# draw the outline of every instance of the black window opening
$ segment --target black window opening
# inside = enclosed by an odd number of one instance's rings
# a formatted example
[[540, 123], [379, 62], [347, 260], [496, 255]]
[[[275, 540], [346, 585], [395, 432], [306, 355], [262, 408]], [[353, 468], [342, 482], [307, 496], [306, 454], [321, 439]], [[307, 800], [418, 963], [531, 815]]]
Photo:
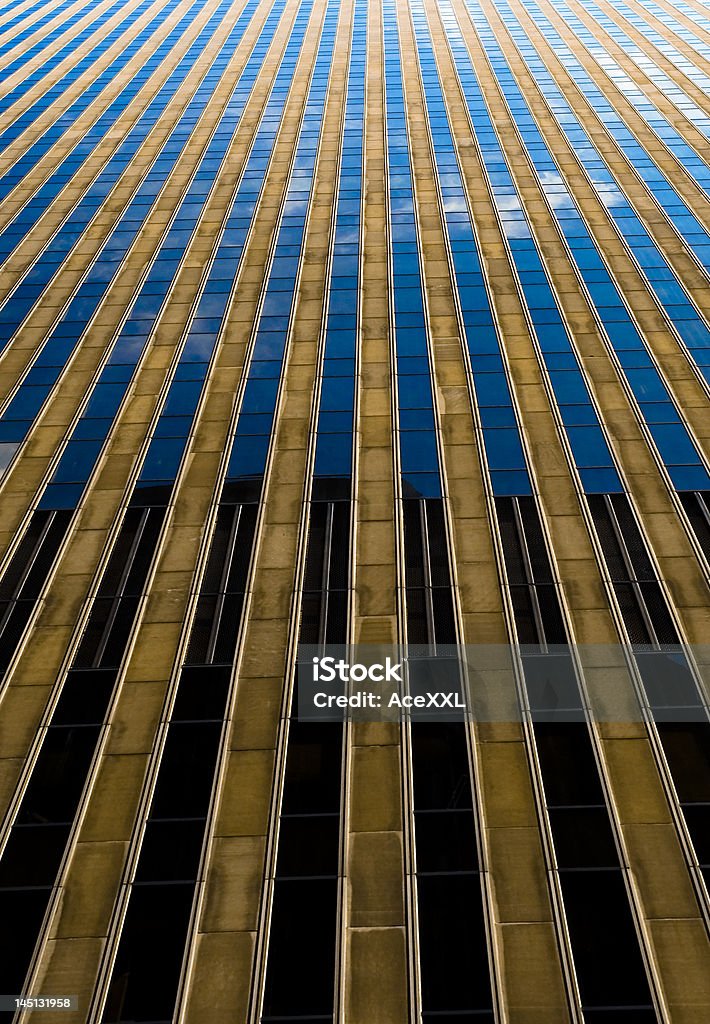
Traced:
[[710, 492], [706, 491], [700, 492], [688, 492], [679, 493], [680, 500], [687, 515], [699, 545], [706, 558], [710, 561]]
[[568, 722], [535, 722], [534, 736], [550, 824], [575, 970], [585, 1016], [606, 1014], [608, 1020], [634, 1019], [633, 1013], [642, 1012], [640, 1019], [656, 1020], [639, 938], [636, 930], [587, 723]]
[[457, 642], [446, 531], [444, 506], [441, 498], [405, 498], [402, 503], [403, 512], [406, 602], [407, 606], [407, 637], [409, 645], [428, 646], [435, 651], [438, 645], [451, 645]]
[[639, 1012], [655, 1021], [651, 994], [588, 724], [582, 718], [582, 697], [569, 650], [563, 613], [537, 508], [532, 497], [497, 497], [496, 507], [507, 580], [511, 595], [517, 636], [522, 648], [522, 667], [533, 720], [533, 733], [554, 849], [576, 977], [585, 1014], [629, 1021]]
[[418, 722], [411, 725], [413, 796], [417, 907], [422, 1009], [424, 1019], [438, 1020], [440, 1015], [457, 1020], [473, 1013], [476, 1020], [493, 1019], [492, 990], [477, 836], [472, 799], [471, 777], [465, 726], [461, 723]]
[[536, 647], [546, 654], [550, 645], [567, 645], [567, 637], [561, 608], [547, 551], [543, 532], [533, 498], [529, 496], [501, 497], [496, 499], [496, 511], [503, 549], [507, 580], [511, 597], [518, 641], [522, 645]]
[[[279, 1021], [334, 1021], [335, 993], [342, 794], [344, 726], [337, 722], [307, 723], [289, 719], [267, 956], [261, 1024]], [[342, 497], [310, 501], [299, 641], [308, 644], [342, 644], [347, 643], [350, 575], [350, 535], [351, 501]], [[328, 493], [328, 481], [320, 480], [319, 493]], [[345, 490], [337, 483], [331, 494]]]
[[[0, 967], [0, 978], [4, 992], [11, 994], [19, 994], [23, 992], [23, 985], [29, 962], [46, 912], [51, 890], [43, 887], [11, 888], [0, 886], [0, 916], [4, 922], [12, 922], [12, 940], [3, 944], [3, 955]], [[10, 1012], [0, 1015], [0, 1020], [11, 1021], [14, 1015]]]
[[[593, 495], [588, 499], [612, 584], [619, 600], [621, 612], [648, 703], [656, 720], [656, 727], [699, 865], [706, 881], [710, 875], [710, 727], [702, 695], [674, 624], [653, 563], [626, 494]], [[681, 498], [687, 510], [695, 507], [698, 514], [707, 510], [703, 494], [682, 494]]]
[[157, 505], [132, 506], [127, 509], [92, 606], [74, 661], [75, 666], [83, 668], [118, 667], [124, 655], [128, 641], [145, 588], [167, 510], [168, 487], [164, 503]]
[[710, 892], [710, 724], [705, 721], [663, 721], [656, 724], [666, 759], [685, 821], [706, 886]]
[[84, 671], [73, 669], [68, 674], [57, 706], [36, 760], [0, 862], [0, 912], [4, 921], [12, 921], [12, 942], [7, 943], [0, 961], [0, 990], [9, 993], [21, 992], [57, 876], [95, 752], [107, 706], [116, 681], [116, 674], [113, 670]]
[[262, 1021], [310, 1018], [333, 1021], [337, 933], [338, 879], [340, 856], [341, 790], [343, 746], [343, 726], [339, 723], [304, 723], [290, 721], [269, 934]]
[[589, 495], [587, 499], [602, 550], [608, 575], [617, 598], [630, 643], [635, 645], [656, 647], [679, 644], [679, 638], [652, 561], [627, 496], [622, 493]]
[[[171, 1021], [174, 1013], [205, 836], [232, 671], [232, 662], [239, 634], [256, 529], [257, 503], [223, 502], [219, 505], [187, 648], [186, 662], [181, 671], [150, 809], [111, 976], [102, 1024], [136, 1021]], [[160, 947], [154, 970], [151, 966], [151, 948]]]
[[222, 503], [218, 510], [213, 539], [199, 596], [186, 659], [188, 664], [230, 664], [236, 648], [238, 633], [236, 626], [240, 623], [256, 527], [257, 503], [228, 504]]
[[[424, 1021], [455, 1020], [493, 1021], [493, 1000], [476, 827], [472, 798], [471, 774], [466, 729], [463, 723], [414, 722], [410, 729], [416, 887], [422, 1014]], [[456, 644], [457, 638], [444, 506], [441, 498], [404, 498], [403, 504], [406, 615], [409, 656], [447, 655], [440, 647]]]
[[461, 1011], [468, 1011], [476, 1021], [493, 1020], [487, 939], [483, 918], [483, 898], [480, 875], [476, 870], [457, 873], [417, 874], [419, 938], [423, 1016], [425, 1020], [461, 1020]]
[[173, 934], [185, 936], [189, 922], [194, 892], [194, 884], [182, 882], [169, 885], [134, 886], [122, 930], [121, 944], [113, 970], [103, 1021], [142, 1021], [160, 1024], [171, 1022], [176, 991], [179, 983], [182, 960], [175, 957], [175, 945], [170, 939]]
[[66, 534], [73, 514], [71, 509], [59, 510], [38, 510], [33, 512], [26, 530], [0, 581], [0, 681], [5, 673], [21, 641]]
[[347, 639], [350, 575], [350, 500], [321, 500], [310, 502], [309, 528], [302, 595], [301, 621], [299, 639], [302, 644], [343, 644]]
[[[3, 992], [20, 992], [63, 857], [67, 841], [91, 767], [116, 680], [117, 674], [144, 590], [167, 508], [168, 488], [150, 496], [162, 498], [162, 504], [130, 507], [126, 512], [105, 569], [81, 639], [35, 763], [0, 865], [0, 897], [17, 908], [27, 903], [27, 924], [18, 933], [11, 956], [0, 967], [9, 972]], [[26, 537], [16, 555], [25, 558], [23, 570], [16, 570], [17, 585], [38, 587], [49, 569], [69, 523], [69, 514], [57, 516], [50, 512]]]
[[[102, 1022], [172, 1021], [177, 996], [212, 792], [222, 726], [222, 721], [181, 722], [173, 719], [170, 724], [159, 768], [157, 781], [110, 980]], [[203, 685], [209, 685], [209, 674]]]

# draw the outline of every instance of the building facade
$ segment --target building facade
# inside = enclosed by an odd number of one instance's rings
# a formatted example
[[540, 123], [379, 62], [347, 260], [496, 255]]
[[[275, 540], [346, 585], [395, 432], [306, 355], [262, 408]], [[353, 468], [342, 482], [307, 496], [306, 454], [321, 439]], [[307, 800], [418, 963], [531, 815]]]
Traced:
[[[0, 5], [0, 897], [2, 1020], [104, 1024], [317, 1024], [706, 1024], [710, 1019], [710, 649], [710, 408], [710, 12], [697, 0], [24, 0]], [[298, 711], [298, 647], [350, 644], [405, 651], [437, 670], [455, 650], [502, 651], [506, 667], [485, 692], [494, 709], [453, 717], [312, 720]]]

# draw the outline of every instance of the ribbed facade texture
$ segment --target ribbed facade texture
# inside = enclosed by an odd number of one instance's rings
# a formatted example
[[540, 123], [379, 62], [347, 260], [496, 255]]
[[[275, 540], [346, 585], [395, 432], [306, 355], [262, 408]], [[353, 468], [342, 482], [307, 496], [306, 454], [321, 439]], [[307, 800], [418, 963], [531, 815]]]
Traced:
[[[89, 1024], [709, 1024], [710, 1014], [710, 623], [707, 585], [710, 571], [710, 9], [699, 0], [15, 0], [0, 5], [0, 981], [0, 1021]], [[298, 714], [295, 669], [299, 644], [409, 645], [432, 660], [455, 644], [509, 649], [520, 714], [450, 721], [308, 721]], [[639, 714], [603, 711], [628, 690]], [[73, 996], [70, 1010], [31, 1003]]]

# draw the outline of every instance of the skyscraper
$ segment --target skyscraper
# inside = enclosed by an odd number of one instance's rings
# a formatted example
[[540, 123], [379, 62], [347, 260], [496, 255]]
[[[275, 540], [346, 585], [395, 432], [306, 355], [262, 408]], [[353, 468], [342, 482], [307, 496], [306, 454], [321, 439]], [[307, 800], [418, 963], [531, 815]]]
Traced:
[[[0, 5], [0, 923], [0, 1019], [9, 1021], [180, 1024], [706, 1024], [710, 1019], [710, 731], [709, 727], [710, 383], [710, 13], [700, 0], [28, 0]], [[343, 649], [403, 658], [403, 694], [420, 673], [429, 692], [453, 677], [465, 714], [306, 713], [297, 664]]]

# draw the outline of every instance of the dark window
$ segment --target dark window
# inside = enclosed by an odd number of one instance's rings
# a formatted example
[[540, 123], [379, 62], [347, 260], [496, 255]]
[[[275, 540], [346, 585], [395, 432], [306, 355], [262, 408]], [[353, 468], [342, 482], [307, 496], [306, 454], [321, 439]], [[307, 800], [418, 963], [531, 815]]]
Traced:
[[276, 880], [274, 891], [263, 1013], [266, 1021], [272, 1016], [278, 1017], [333, 1014], [336, 937], [336, 920], [337, 877], [323, 879], [293, 880]]
[[31, 778], [20, 807], [18, 821], [22, 823], [72, 822], [92, 758], [99, 733], [99, 726], [71, 727], [54, 726], [48, 730], [33, 770]]
[[415, 817], [416, 855], [418, 874], [431, 872], [478, 871], [478, 855], [473, 817], [470, 808], [449, 810], [417, 811]]
[[546, 802], [548, 806], [600, 805], [604, 803], [604, 796], [599, 777], [598, 769], [590, 741], [586, 723], [547, 723], [537, 722], [534, 728], [537, 751], [545, 789]]
[[304, 577], [300, 639], [302, 643], [344, 643], [347, 635], [347, 618], [349, 578], [349, 555], [350, 503], [343, 501], [312, 501], [310, 510], [309, 529]]
[[454, 644], [457, 640], [444, 511], [442, 500], [437, 498], [421, 499], [408, 498], [403, 501], [404, 536], [408, 639], [412, 644]]
[[683, 722], [675, 723], [659, 722], [657, 727], [679, 799], [683, 803], [695, 803], [710, 802], [710, 725], [706, 722], [697, 723]]
[[70, 828], [70, 824], [42, 823], [31, 825], [17, 824], [12, 830], [4, 850], [0, 867], [0, 889], [7, 887], [19, 888], [24, 887], [51, 886], [54, 882]]
[[0, 582], [0, 602], [21, 598], [37, 598], [53, 562], [70, 521], [71, 514], [68, 510], [57, 512], [43, 510], [33, 513], [27, 529]]
[[205, 818], [174, 820], [149, 820], [144, 835], [135, 879], [137, 883], [148, 882], [185, 881], [196, 879], [199, 866], [200, 855], [204, 834]]
[[341, 796], [342, 727], [339, 723], [307, 723], [292, 721], [290, 725], [284, 790], [281, 814], [315, 814], [332, 812], [339, 809]]
[[548, 711], [558, 709], [581, 709], [581, 695], [573, 664], [567, 648], [559, 648], [552, 654], [523, 652], [522, 657], [528, 701], [532, 710]]
[[3, 955], [0, 959], [0, 987], [5, 994], [23, 993], [23, 985], [28, 966], [48, 903], [51, 889], [0, 889], [0, 919], [5, 922], [12, 921], [12, 941], [3, 944]]
[[460, 723], [445, 723], [419, 722], [412, 726], [414, 790], [414, 803], [417, 810], [432, 810], [472, 807], [469, 763], [465, 729]]
[[201, 666], [185, 666], [182, 670], [177, 693], [171, 717], [173, 721], [188, 720], [223, 720], [231, 672], [231, 666]]
[[567, 921], [573, 946], [576, 971], [580, 989], [583, 1007], [645, 1007], [651, 1005], [650, 991], [621, 873], [617, 871], [564, 871], [560, 874]]
[[205, 816], [208, 809], [216, 760], [221, 724], [216, 722], [184, 723], [171, 723], [161, 761], [160, 772], [151, 810], [151, 816], [160, 818]]
[[598, 537], [602, 547], [609, 576], [612, 582], [631, 644], [673, 644], [678, 642], [678, 635], [664, 596], [657, 580], [653, 564], [626, 495], [620, 493], [608, 495], [590, 495], [588, 499]]
[[338, 812], [327, 814], [282, 815], [280, 824], [279, 845], [276, 867], [277, 877], [337, 876], [340, 826], [340, 816]]
[[134, 508], [128, 509], [98, 589], [98, 595], [95, 601], [74, 662], [76, 668], [117, 667], [123, 656], [157, 544], [166, 510], [165, 506]]
[[710, 492], [683, 492], [679, 496], [699, 544], [707, 559], [710, 560]]
[[24, 633], [68, 528], [72, 513], [70, 509], [58, 511], [41, 510], [33, 513], [25, 533], [0, 582], [0, 676], [5, 672]]
[[[195, 888], [192, 883], [169, 885], [137, 885], [132, 891], [114, 966], [106, 1005], [102, 1019], [103, 1023], [165, 1021], [172, 1019], [184, 949], [184, 942]], [[175, 935], [181, 938], [175, 943]]]
[[618, 868], [619, 860], [610, 824], [606, 806], [594, 807], [554, 807], [550, 809], [550, 819], [554, 840], [558, 866], [561, 870], [571, 868]]
[[541, 646], [566, 644], [567, 636], [560, 601], [553, 580], [552, 569], [537, 509], [533, 497], [497, 497], [496, 509], [507, 576], [516, 627], [517, 639], [520, 644]]
[[78, 725], [99, 724], [103, 722], [117, 675], [114, 669], [81, 670], [73, 669], [68, 672], [52, 717], [52, 725]]
[[483, 921], [482, 898], [479, 876], [475, 874], [420, 875], [417, 882], [423, 1010], [453, 1011], [491, 1009], [491, 994], [486, 935]]

